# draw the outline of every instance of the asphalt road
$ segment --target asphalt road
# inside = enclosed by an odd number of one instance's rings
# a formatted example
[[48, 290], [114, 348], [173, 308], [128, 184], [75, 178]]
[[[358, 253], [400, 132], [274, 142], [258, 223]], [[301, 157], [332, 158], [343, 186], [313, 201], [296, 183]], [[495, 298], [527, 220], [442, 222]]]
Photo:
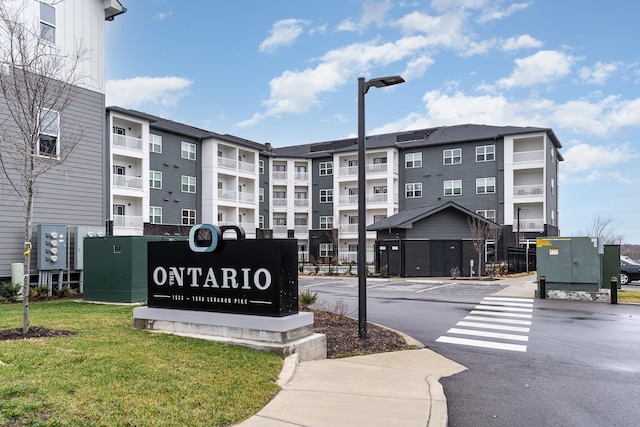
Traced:
[[[640, 426], [640, 411], [636, 409], [640, 392], [640, 305], [635, 305], [553, 300], [529, 300], [499, 301], [494, 295], [503, 286], [441, 283], [427, 280], [417, 283], [369, 281], [367, 294], [368, 320], [405, 332], [440, 354], [468, 367], [467, 371], [441, 380], [448, 400], [450, 427], [513, 426], [603, 426]], [[350, 315], [357, 317], [357, 279], [337, 280], [322, 278], [300, 278], [300, 289], [311, 288], [329, 308], [338, 300], [350, 308]], [[486, 330], [488, 321], [473, 320], [492, 317], [477, 311], [488, 304], [495, 306], [504, 303], [505, 317], [500, 322], [516, 321], [521, 323], [503, 323], [509, 330]], [[476, 337], [478, 329], [489, 336]], [[485, 322], [483, 327], [466, 326]], [[493, 319], [491, 328], [499, 328]]]

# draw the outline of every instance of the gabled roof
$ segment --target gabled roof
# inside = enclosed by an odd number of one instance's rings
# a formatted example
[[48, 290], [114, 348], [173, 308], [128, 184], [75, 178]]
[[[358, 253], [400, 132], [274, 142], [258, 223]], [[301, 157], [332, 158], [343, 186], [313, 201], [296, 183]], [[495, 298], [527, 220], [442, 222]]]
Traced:
[[446, 202], [414, 208], [404, 210], [367, 227], [367, 231], [375, 231], [388, 229], [401, 228], [408, 229], [412, 228], [414, 223], [444, 210], [449, 209], [454, 209], [466, 215], [480, 220], [488, 224], [489, 228], [497, 228], [499, 225], [453, 202]]

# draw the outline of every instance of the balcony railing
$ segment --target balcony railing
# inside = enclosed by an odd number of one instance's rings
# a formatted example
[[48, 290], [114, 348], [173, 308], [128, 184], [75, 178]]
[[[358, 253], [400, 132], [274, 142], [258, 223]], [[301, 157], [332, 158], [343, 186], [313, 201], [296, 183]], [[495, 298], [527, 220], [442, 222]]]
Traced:
[[112, 146], [131, 150], [142, 151], [143, 147], [143, 140], [140, 138], [136, 138], [124, 135], [114, 133], [112, 136]]
[[272, 201], [272, 206], [277, 207], [286, 207], [287, 205], [287, 199], [285, 198], [274, 198], [270, 201]]
[[276, 180], [287, 180], [287, 171], [273, 171], [272, 174], [273, 179]]
[[287, 234], [288, 229], [286, 225], [274, 225], [272, 228], [274, 234], [284, 235], [288, 235]]
[[308, 262], [309, 260], [309, 252], [307, 251], [298, 251], [298, 261], [301, 262]]
[[221, 200], [231, 201], [245, 203], [255, 203], [256, 199], [256, 195], [252, 193], [248, 192], [239, 192], [231, 190], [222, 189], [218, 189], [218, 199]]
[[339, 227], [339, 232], [344, 233], [357, 233], [358, 231], [358, 224], [340, 224]]
[[294, 206], [297, 207], [308, 207], [309, 205], [309, 199], [294, 199]]
[[308, 233], [309, 229], [309, 226], [307, 225], [294, 225], [294, 233], [297, 234], [304, 234]]
[[513, 187], [513, 192], [514, 196], [519, 197], [529, 197], [542, 196], [544, 193], [544, 184], [537, 184], [535, 185], [522, 185]]
[[[244, 229], [246, 233], [254, 233], [255, 231], [255, 223], [243, 222], [221, 222], [216, 225], [221, 226], [238, 226]], [[226, 238], [230, 237], [231, 238], [235, 237], [235, 233], [231, 232], [227, 235], [229, 236], [225, 235], [225, 239]]]
[[544, 160], [544, 150], [537, 150], [533, 151], [513, 152], [513, 163], [534, 162], [538, 162]]
[[218, 166], [228, 169], [245, 172], [252, 173], [256, 171], [256, 165], [253, 163], [240, 161], [230, 158], [222, 157], [218, 157]]
[[[391, 201], [390, 194], [388, 193], [372, 193], [366, 195], [366, 203], [385, 203]], [[341, 205], [348, 204], [358, 204], [358, 195], [343, 195], [339, 197], [339, 202]], [[398, 203], [398, 198], [397, 193], [394, 193], [393, 197], [393, 202]]]
[[309, 179], [309, 173], [307, 172], [295, 172], [294, 175], [294, 180], [299, 181], [308, 181]]
[[[365, 172], [367, 175], [374, 174], [386, 173], [389, 169], [390, 164], [384, 163], [369, 163], [365, 165]], [[347, 167], [340, 167], [338, 171], [340, 177], [355, 176], [358, 174], [358, 166], [349, 166]]]
[[143, 229], [143, 216], [115, 215], [113, 217], [113, 223], [114, 227], [118, 228], [133, 229]]
[[[519, 232], [536, 231], [544, 231], [544, 219], [523, 219], [521, 218], [519, 222]], [[516, 224], [516, 231], [518, 230], [517, 223]]]
[[143, 179], [139, 177], [127, 176], [125, 175], [113, 174], [112, 177], [113, 186], [115, 187], [131, 189], [143, 189]]

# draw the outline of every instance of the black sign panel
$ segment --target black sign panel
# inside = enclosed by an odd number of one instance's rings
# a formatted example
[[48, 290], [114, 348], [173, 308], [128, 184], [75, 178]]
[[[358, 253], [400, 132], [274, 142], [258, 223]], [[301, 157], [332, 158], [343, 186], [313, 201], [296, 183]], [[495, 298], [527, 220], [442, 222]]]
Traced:
[[187, 241], [160, 241], [148, 243], [148, 307], [208, 311], [280, 317], [298, 313], [298, 303], [297, 240], [283, 240], [266, 239], [262, 240], [226, 240], [216, 252], [194, 252]]

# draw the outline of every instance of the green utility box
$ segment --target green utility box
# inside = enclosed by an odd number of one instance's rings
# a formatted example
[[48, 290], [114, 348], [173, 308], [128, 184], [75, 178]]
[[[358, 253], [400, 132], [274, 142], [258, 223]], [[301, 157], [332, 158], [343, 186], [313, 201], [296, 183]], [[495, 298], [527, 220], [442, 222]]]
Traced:
[[603, 274], [601, 258], [604, 253], [604, 248], [597, 237], [575, 237], [561, 238], [546, 237], [537, 239], [536, 244], [537, 266], [538, 277], [546, 276], [546, 290], [559, 290], [596, 292], [600, 291]]
[[147, 300], [147, 245], [148, 241], [173, 240], [186, 240], [186, 237], [171, 238], [160, 236], [111, 236], [102, 238], [92, 238], [84, 240], [83, 299], [90, 301], [133, 303]]
[[602, 288], [610, 288], [612, 277], [616, 277], [618, 282], [618, 289], [621, 289], [620, 278], [620, 245], [604, 245], [604, 255], [602, 259]]

